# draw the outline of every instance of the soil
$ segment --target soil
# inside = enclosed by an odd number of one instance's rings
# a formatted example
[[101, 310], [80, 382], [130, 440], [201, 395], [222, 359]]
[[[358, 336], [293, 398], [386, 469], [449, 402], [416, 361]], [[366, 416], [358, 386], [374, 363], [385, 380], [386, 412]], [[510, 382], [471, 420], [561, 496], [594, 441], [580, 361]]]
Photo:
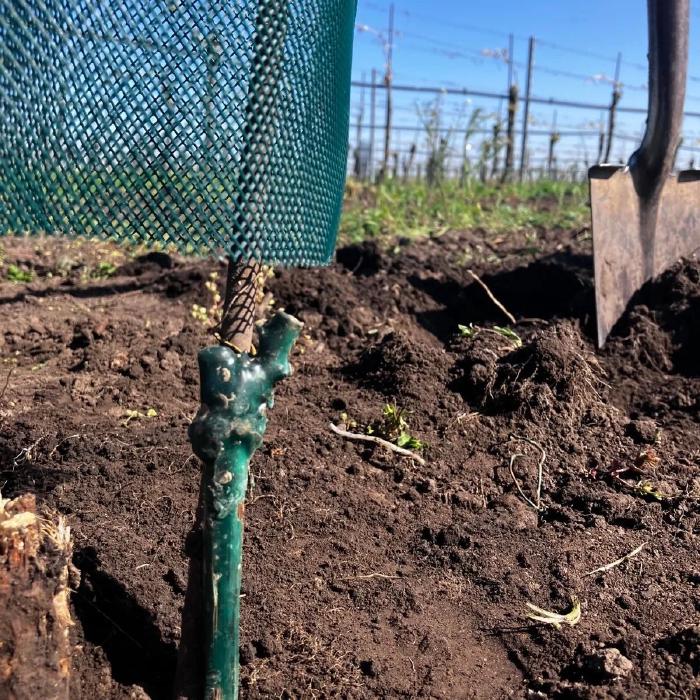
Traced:
[[[280, 386], [264, 445], [255, 457], [247, 511], [242, 622], [242, 698], [695, 698], [700, 694], [700, 263], [682, 262], [640, 291], [603, 351], [594, 349], [590, 232], [583, 230], [494, 237], [478, 231], [455, 232], [414, 242], [398, 239], [383, 249], [372, 243], [341, 248], [330, 269], [284, 271], [270, 284], [277, 304], [305, 321], [305, 332], [294, 353], [295, 374]], [[191, 307], [208, 303], [205, 283], [222, 265], [156, 254], [135, 256], [102, 244], [7, 238], [4, 260], [34, 274], [32, 282], [0, 283], [2, 366], [0, 370], [0, 482], [4, 496], [34, 493], [44, 509], [66, 515], [74, 533], [74, 563], [81, 575], [72, 597], [73, 672], [71, 698], [170, 698], [187, 573], [186, 539], [195, 521], [199, 468], [185, 436], [198, 404], [197, 350], [212, 340]], [[373, 445], [346, 440], [329, 431], [329, 422], [365, 425], [376, 422], [388, 402], [405, 409], [410, 433], [424, 443], [425, 465]], [[528, 618], [528, 603], [563, 614], [580, 604], [580, 621], [557, 627]], [[467, 272], [475, 271], [518, 321], [512, 338], [493, 329], [509, 322]]]

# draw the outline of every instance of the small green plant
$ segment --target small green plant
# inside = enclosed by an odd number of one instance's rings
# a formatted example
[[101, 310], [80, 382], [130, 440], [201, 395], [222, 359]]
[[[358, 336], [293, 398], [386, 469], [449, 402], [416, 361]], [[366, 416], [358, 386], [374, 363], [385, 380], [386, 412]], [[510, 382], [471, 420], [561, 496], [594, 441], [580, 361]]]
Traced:
[[6, 275], [8, 280], [15, 283], [27, 283], [33, 280], [33, 272], [21, 268], [14, 264], [8, 265]]
[[642, 496], [651, 498], [660, 502], [667, 500], [668, 496], [657, 488], [655, 484], [647, 480], [641, 480], [631, 488]]
[[[653, 446], [648, 446], [641, 449], [638, 454], [632, 462], [626, 462], [616, 465], [611, 469], [602, 473], [603, 477], [608, 477], [640, 496], [653, 499], [662, 502], [669, 499], [669, 495], [662, 492], [651, 480], [644, 478], [647, 474], [649, 469], [654, 470], [662, 460]], [[633, 481], [630, 476], [638, 477]], [[598, 474], [594, 470], [593, 475]]]
[[522, 340], [518, 334], [511, 329], [507, 327], [493, 326], [493, 331], [494, 331], [503, 337], [508, 339], [513, 342], [516, 347], [520, 348], [523, 344]]
[[117, 270], [117, 266], [115, 264], [108, 262], [100, 262], [92, 272], [91, 277], [94, 279], [106, 279], [113, 276]]
[[409, 427], [406, 417], [406, 410], [398, 407], [394, 404], [387, 404], [383, 407], [382, 414], [382, 419], [367, 427], [367, 433], [376, 435], [395, 444], [400, 447], [413, 450], [421, 450], [425, 445], [423, 442], [409, 433]]
[[469, 325], [458, 324], [458, 331], [461, 336], [471, 338], [475, 337], [480, 332], [494, 333], [508, 340], [514, 344], [517, 349], [523, 346], [522, 340], [518, 334], [508, 327], [494, 326], [491, 328], [483, 328], [470, 322]]
[[218, 278], [218, 273], [214, 271], [210, 273], [209, 278], [205, 284], [205, 287], [209, 295], [209, 305], [205, 306], [197, 304], [192, 304], [190, 312], [192, 317], [208, 329], [216, 328], [221, 323], [222, 305], [222, 301], [217, 282]]
[[152, 408], [148, 408], [145, 413], [135, 409], [127, 409], [125, 412], [125, 420], [121, 422], [124, 427], [128, 426], [129, 422], [133, 420], [145, 419], [149, 418], [153, 418], [158, 416], [156, 409]]
[[530, 231], [525, 233], [525, 240], [526, 244], [525, 251], [529, 254], [535, 256], [540, 252], [539, 239], [538, 233], [535, 231]]
[[468, 325], [458, 324], [458, 330], [461, 336], [471, 338], [475, 336], [479, 332], [479, 327], [474, 325], [472, 322]]

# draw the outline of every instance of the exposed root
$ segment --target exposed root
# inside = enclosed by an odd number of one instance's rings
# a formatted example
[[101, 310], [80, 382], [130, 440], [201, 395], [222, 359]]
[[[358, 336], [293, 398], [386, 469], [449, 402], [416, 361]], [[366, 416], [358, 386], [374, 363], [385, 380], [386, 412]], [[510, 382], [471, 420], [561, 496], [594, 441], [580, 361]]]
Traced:
[[511, 439], [523, 441], [537, 448], [541, 454], [538, 464], [536, 494], [534, 502], [524, 493], [516, 476], [513, 469], [515, 460], [525, 456], [519, 453], [511, 456], [509, 464], [509, 470], [518, 491], [522, 498], [532, 507], [538, 511], [542, 511], [541, 500], [541, 493], [543, 477], [543, 466], [546, 459], [546, 451], [536, 442], [527, 437], [511, 435]]
[[646, 546], [647, 542], [644, 542], [633, 550], [619, 559], [604, 565], [585, 573], [584, 576], [590, 576], [599, 573], [604, 573], [620, 565], [626, 561], [634, 557], [641, 552], [642, 549]]
[[480, 285], [494, 305], [507, 317], [511, 324], [515, 325], [518, 321], [516, 319], [495, 296], [487, 285], [482, 281], [480, 277], [470, 270], [467, 270], [467, 274], [476, 282]]
[[378, 444], [394, 452], [410, 457], [423, 466], [427, 463], [424, 459], [411, 451], [400, 447], [388, 441], [373, 435], [364, 435], [345, 431], [332, 423], [328, 425], [332, 431], [338, 435], [347, 439], [351, 440], [368, 442]]

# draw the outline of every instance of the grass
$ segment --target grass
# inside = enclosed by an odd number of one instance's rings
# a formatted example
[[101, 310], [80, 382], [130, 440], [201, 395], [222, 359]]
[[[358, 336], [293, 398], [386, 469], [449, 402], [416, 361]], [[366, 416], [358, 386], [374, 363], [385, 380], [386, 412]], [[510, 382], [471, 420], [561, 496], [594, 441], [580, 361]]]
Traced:
[[472, 338], [482, 331], [489, 333], [494, 333], [512, 342], [517, 349], [523, 346], [523, 342], [519, 335], [510, 328], [501, 326], [495, 325], [490, 328], [483, 328], [470, 322], [469, 326], [458, 324], [457, 327], [459, 334], [464, 337]]
[[447, 231], [479, 228], [495, 234], [511, 232], [563, 228], [570, 229], [584, 227], [590, 220], [587, 184], [555, 181], [497, 184], [471, 180], [462, 185], [459, 181], [445, 181], [438, 187], [429, 187], [425, 182], [388, 180], [379, 185], [366, 184], [351, 180], [347, 184], [340, 234], [342, 242], [352, 242], [389, 235], [396, 235], [410, 238]]
[[27, 283], [33, 281], [33, 273], [23, 269], [14, 264], [9, 264], [6, 271], [6, 276], [9, 281], [17, 283]]

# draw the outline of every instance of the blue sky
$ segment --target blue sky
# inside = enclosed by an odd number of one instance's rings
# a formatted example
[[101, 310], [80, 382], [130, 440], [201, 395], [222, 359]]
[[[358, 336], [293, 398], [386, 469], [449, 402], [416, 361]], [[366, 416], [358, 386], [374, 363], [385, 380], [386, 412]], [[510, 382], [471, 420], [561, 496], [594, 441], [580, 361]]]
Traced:
[[[471, 0], [396, 0], [395, 5], [394, 84], [435, 85], [505, 93], [507, 82], [507, 68], [504, 60], [482, 55], [508, 48], [508, 35], [513, 32], [517, 83], [524, 92], [528, 36], [536, 37], [535, 66], [532, 95], [608, 105], [618, 51], [622, 56], [620, 79], [624, 86], [621, 106], [646, 107], [646, 80], [647, 21], [645, 0], [494, 0], [490, 2]], [[354, 80], [369, 79], [373, 67], [382, 75], [385, 63], [384, 47], [390, 0], [359, 0], [353, 69]], [[469, 104], [463, 97], [442, 97], [443, 126], [463, 129], [470, 111], [478, 107], [491, 116], [506, 108], [496, 100], [473, 99]], [[690, 64], [686, 110], [700, 112], [700, 1], [691, 11]], [[557, 147], [561, 161], [596, 157], [597, 137], [563, 136]], [[418, 105], [425, 105], [431, 96], [396, 93], [395, 125], [419, 126]], [[594, 128], [600, 117], [600, 112], [557, 108], [557, 124], [560, 131]], [[531, 109], [531, 129], [549, 130], [554, 117], [554, 107], [534, 105]], [[643, 115], [620, 115], [620, 135], [639, 138], [645, 125]], [[700, 118], [686, 119], [684, 146], [700, 147]], [[635, 141], [618, 139], [613, 148], [614, 159], [627, 158], [635, 147]], [[414, 131], [395, 134], [400, 151], [424, 137]], [[547, 136], [532, 138], [533, 160], [544, 155]], [[353, 89], [351, 122], [356, 123], [361, 99], [360, 90]], [[381, 91], [378, 98], [378, 121], [383, 121], [384, 103]], [[694, 153], [685, 151], [680, 163], [685, 166]], [[364, 120], [367, 124], [369, 96], [366, 91]], [[458, 136], [453, 136], [455, 151], [462, 151]], [[362, 134], [366, 142], [369, 130]], [[478, 149], [478, 136], [473, 146]]]

